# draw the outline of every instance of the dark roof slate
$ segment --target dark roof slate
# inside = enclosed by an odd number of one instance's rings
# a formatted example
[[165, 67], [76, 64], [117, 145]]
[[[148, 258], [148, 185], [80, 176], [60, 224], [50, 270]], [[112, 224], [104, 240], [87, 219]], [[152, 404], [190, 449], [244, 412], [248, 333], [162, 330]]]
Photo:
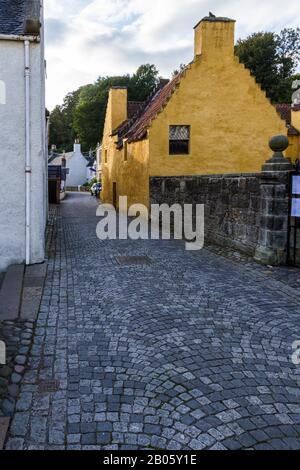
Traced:
[[34, 31], [29, 31], [28, 28], [32, 28], [33, 20], [40, 20], [40, 4], [39, 0], [0, 0], [0, 34], [7, 35], [24, 35], [29, 34], [38, 35], [38, 33]]

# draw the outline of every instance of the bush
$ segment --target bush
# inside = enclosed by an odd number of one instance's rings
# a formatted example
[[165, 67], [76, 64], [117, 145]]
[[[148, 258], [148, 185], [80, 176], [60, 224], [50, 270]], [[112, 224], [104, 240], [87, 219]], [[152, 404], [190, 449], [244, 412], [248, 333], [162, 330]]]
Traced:
[[90, 191], [92, 186], [96, 183], [98, 182], [97, 178], [94, 178], [89, 182], [84, 183], [81, 187], [81, 191], [89, 192]]

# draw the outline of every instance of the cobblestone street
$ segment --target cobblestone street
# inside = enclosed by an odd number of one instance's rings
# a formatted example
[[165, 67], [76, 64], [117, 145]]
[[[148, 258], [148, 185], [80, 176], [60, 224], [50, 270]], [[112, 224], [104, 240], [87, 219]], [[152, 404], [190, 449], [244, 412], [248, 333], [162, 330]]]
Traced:
[[[168, 449], [172, 450], [229, 449], [300, 449], [300, 367], [292, 364], [293, 342], [300, 339], [300, 303], [295, 291], [283, 283], [264, 274], [266, 268], [245, 268], [210, 251], [186, 252], [181, 241], [99, 241], [96, 236], [96, 201], [88, 195], [75, 193], [68, 195], [51, 222], [48, 240], [48, 273], [29, 363], [23, 379], [6, 449]], [[151, 260], [146, 264], [126, 265], [119, 260], [125, 256], [148, 256]]]

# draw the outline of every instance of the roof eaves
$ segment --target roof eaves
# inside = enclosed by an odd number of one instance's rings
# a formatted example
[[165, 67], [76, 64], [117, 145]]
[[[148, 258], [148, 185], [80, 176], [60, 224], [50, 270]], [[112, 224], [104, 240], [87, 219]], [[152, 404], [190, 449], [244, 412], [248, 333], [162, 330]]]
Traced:
[[288, 135], [293, 136], [300, 136], [300, 132], [293, 126], [291, 125], [289, 126], [288, 127]]
[[128, 132], [126, 136], [129, 143], [136, 141], [143, 140], [147, 135], [147, 130], [151, 127], [152, 123], [163, 110], [164, 110], [175, 91], [180, 85], [181, 81], [187, 70], [190, 64], [186, 68], [170, 81], [161, 89], [157, 91], [157, 92], [149, 102], [140, 118], [136, 121], [132, 127]]

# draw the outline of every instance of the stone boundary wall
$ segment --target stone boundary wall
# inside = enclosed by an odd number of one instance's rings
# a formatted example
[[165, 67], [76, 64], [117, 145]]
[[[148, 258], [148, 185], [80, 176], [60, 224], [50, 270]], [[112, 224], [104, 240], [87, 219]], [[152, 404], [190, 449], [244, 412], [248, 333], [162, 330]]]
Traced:
[[[262, 173], [195, 176], [169, 177], [150, 177], [150, 198], [151, 204], [201, 204], [205, 204], [205, 231], [207, 240], [222, 246], [233, 248], [255, 257], [258, 250], [260, 259], [264, 263], [285, 264], [287, 243], [288, 205], [288, 172], [266, 172]], [[265, 249], [268, 254], [267, 258], [264, 254]]]

